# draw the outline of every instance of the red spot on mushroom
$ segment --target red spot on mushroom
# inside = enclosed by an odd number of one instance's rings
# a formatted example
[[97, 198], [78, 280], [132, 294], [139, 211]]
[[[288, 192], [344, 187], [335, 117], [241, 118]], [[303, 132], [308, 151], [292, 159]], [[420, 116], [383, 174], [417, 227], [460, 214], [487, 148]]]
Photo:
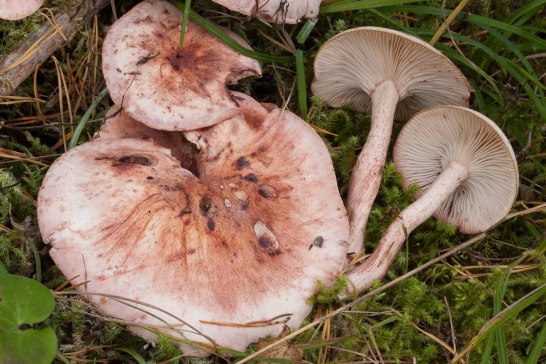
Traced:
[[214, 230], [216, 226], [215, 221], [211, 218], [209, 218], [207, 222], [207, 227], [209, 230], [210, 231], [214, 231]]
[[242, 169], [242, 168], [246, 168], [250, 167], [250, 162], [243, 156], [242, 156], [237, 159], [236, 164], [237, 168]]
[[280, 252], [274, 241], [269, 237], [267, 236], [262, 236], [258, 238], [258, 241], [260, 248], [270, 255], [275, 255], [280, 253]]
[[258, 182], [258, 180], [257, 176], [253, 173], [250, 173], [244, 176], [243, 177], [244, 180], [254, 183]]

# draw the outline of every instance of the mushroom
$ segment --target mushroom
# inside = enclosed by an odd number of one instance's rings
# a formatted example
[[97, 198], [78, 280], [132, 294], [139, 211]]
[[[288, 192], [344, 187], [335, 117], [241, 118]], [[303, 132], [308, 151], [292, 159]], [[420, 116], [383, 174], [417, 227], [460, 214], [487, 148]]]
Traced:
[[[226, 87], [226, 83], [235, 84], [239, 79], [252, 75], [261, 75], [260, 63], [236, 52], [194, 23], [189, 22], [183, 48], [179, 48], [179, 40], [182, 14], [177, 8], [165, 1], [159, 0], [145, 0], [134, 7], [117, 21], [110, 29], [105, 39], [103, 47], [103, 73], [111, 97], [115, 104], [120, 105], [135, 119], [144, 123], [152, 128], [166, 130], [190, 130], [206, 127], [230, 118], [240, 111]], [[226, 30], [226, 32], [244, 46], [249, 47], [241, 38]]]
[[195, 174], [198, 173], [197, 168], [198, 152], [194, 144], [188, 141], [182, 132], [169, 132], [161, 130], [153, 129], [134, 119], [118, 106], [114, 105], [106, 113], [106, 120], [97, 133], [96, 137], [104, 139], [115, 139], [134, 138], [153, 139], [155, 143], [170, 150], [173, 157], [180, 161], [180, 166]]
[[0, 0], [0, 19], [11, 20], [18, 20], [26, 17], [32, 14], [44, 4], [44, 0]]
[[319, 14], [319, 8], [322, 0], [212, 0], [215, 2], [232, 10], [248, 16], [252, 16], [269, 22], [281, 24], [293, 24], [297, 23], [303, 18], [316, 18]]
[[312, 84], [313, 93], [330, 105], [336, 107], [352, 104], [356, 110], [363, 112], [372, 112], [371, 126], [366, 143], [359, 156], [351, 176], [347, 200], [347, 208], [350, 224], [349, 252], [359, 253], [362, 249], [366, 225], [371, 207], [379, 188], [393, 126], [393, 118], [406, 119], [418, 110], [441, 104], [468, 106], [469, 86], [465, 78], [453, 63], [433, 47], [419, 39], [397, 31], [374, 27], [360, 27], [343, 32], [328, 40], [319, 50], [314, 63], [315, 78]]
[[[414, 116], [403, 128], [394, 147], [393, 156], [398, 172], [403, 175], [403, 183], [405, 187], [416, 183], [420, 188], [417, 197], [417, 201], [402, 211], [396, 219], [388, 228], [371, 256], [347, 275], [357, 292], [368, 289], [374, 281], [382, 278], [394, 260], [399, 250], [406, 240], [406, 236], [432, 215], [441, 221], [454, 226], [462, 233], [473, 234], [485, 231], [500, 221], [509, 211], [517, 195], [518, 187], [518, 173], [517, 164], [513, 150], [507, 138], [493, 121], [473, 110], [455, 106], [438, 106], [423, 111]], [[345, 292], [343, 299], [348, 296], [350, 292]]]
[[[245, 95], [234, 93], [243, 113], [212, 127], [190, 133], [201, 149], [198, 175], [182, 168], [168, 150], [150, 139], [134, 138], [99, 138], [70, 150], [53, 163], [45, 178], [38, 197], [38, 219], [43, 240], [51, 244], [50, 255], [67, 278], [80, 277], [72, 283], [87, 282], [77, 288], [105, 314], [129, 321], [136, 325], [163, 325], [160, 321], [146, 313], [122, 304], [115, 300], [90, 293], [115, 294], [157, 306], [183, 320], [221, 346], [241, 351], [260, 337], [279, 334], [285, 321], [291, 327], [298, 327], [311, 309], [308, 299], [316, 293], [319, 281], [328, 286], [334, 283], [345, 262], [348, 233], [348, 220], [338, 191], [332, 163], [324, 143], [309, 125], [290, 112], [277, 108], [265, 107]], [[208, 340], [187, 326], [182, 326], [184, 338], [207, 344]], [[181, 323], [170, 315], [153, 311], [157, 316], [174, 326]], [[131, 330], [147, 339], [155, 338], [153, 333], [131, 326]], [[175, 335], [174, 331], [164, 328], [163, 333]]]

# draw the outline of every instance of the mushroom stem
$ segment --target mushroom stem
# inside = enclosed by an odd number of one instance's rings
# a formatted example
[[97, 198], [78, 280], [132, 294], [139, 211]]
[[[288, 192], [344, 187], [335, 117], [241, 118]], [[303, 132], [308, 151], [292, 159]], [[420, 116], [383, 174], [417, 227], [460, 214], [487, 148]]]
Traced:
[[396, 106], [399, 100], [398, 90], [393, 82], [389, 80], [378, 85], [371, 95], [372, 109], [371, 127], [365, 144], [358, 158], [350, 179], [347, 203], [347, 208], [350, 224], [349, 247], [348, 252], [357, 254], [363, 250], [363, 243], [366, 226], [371, 207], [379, 189], [393, 127], [393, 122]]
[[348, 273], [347, 277], [351, 283], [345, 291], [339, 295], [339, 299], [345, 299], [370, 287], [374, 281], [383, 278], [409, 234], [418, 226], [430, 217], [440, 206], [468, 177], [468, 167], [455, 161], [450, 163], [427, 190], [412, 204], [402, 211], [398, 217], [391, 224], [383, 235], [379, 243], [372, 254], [359, 266]]

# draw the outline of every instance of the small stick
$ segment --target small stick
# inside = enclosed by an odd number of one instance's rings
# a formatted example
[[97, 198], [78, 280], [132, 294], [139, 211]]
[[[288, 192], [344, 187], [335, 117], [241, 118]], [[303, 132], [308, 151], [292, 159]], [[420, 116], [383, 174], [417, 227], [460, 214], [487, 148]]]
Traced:
[[[110, 4], [110, 0], [83, 0], [80, 5], [76, 7], [70, 12], [61, 12], [56, 15], [53, 21], [46, 21], [41, 24], [38, 29], [30, 33], [28, 37], [15, 49], [4, 58], [0, 60], [0, 96], [6, 96], [11, 95], [16, 88], [29, 76], [33, 73], [37, 66], [41, 64], [46, 60], [61, 46], [65, 43], [64, 37], [69, 38], [83, 24], [107, 5]], [[37, 41], [41, 43], [36, 47]]]

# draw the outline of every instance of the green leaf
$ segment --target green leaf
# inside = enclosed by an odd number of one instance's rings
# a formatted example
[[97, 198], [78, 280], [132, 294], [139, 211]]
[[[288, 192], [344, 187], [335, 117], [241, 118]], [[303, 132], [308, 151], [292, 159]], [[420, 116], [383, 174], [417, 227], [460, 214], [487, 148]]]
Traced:
[[28, 326], [42, 322], [50, 315], [54, 307], [54, 299], [50, 290], [36, 281], [22, 276], [7, 274], [0, 269], [0, 364], [9, 363], [30, 363], [35, 364], [50, 363], [55, 356], [57, 345], [57, 339], [52, 328], [34, 329]]

